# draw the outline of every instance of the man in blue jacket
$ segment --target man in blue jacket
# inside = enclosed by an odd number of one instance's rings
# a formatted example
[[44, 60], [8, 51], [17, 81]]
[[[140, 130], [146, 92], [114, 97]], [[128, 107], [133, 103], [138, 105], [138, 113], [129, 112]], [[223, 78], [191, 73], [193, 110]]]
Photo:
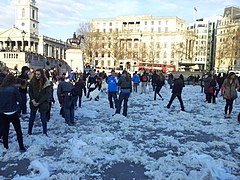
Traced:
[[115, 71], [113, 70], [112, 69], [111, 73], [110, 77], [109, 75], [107, 79], [108, 89], [108, 98], [110, 106], [110, 108], [114, 109], [112, 108], [114, 108], [112, 99], [114, 100], [114, 104], [116, 109], [117, 97], [117, 81], [115, 75]]

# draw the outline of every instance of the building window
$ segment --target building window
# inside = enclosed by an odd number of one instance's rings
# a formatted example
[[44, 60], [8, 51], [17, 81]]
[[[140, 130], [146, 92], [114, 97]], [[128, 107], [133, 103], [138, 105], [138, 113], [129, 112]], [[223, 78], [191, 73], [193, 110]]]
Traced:
[[165, 41], [164, 46], [164, 48], [167, 48], [167, 43]]
[[102, 58], [104, 58], [104, 52], [102, 52]]
[[115, 31], [118, 32], [118, 28], [116, 28]]
[[26, 9], [22, 8], [22, 17], [25, 17], [25, 10]]
[[152, 21], [151, 24], [154, 25], [154, 21]]
[[99, 33], [99, 31], [101, 30], [97, 29], [97, 33]]
[[168, 32], [168, 27], [165, 27], [165, 32]]
[[103, 23], [104, 28], [106, 25], [106, 23]]
[[32, 13], [32, 18], [35, 19], [35, 10], [33, 8]]
[[110, 51], [109, 53], [108, 51], [108, 57], [112, 56], [111, 55]]
[[103, 68], [104, 64], [104, 60], [101, 61], [101, 65]]
[[151, 32], [153, 33], [154, 32], [154, 28], [151, 28]]
[[161, 21], [158, 21], [158, 25], [161, 25]]
[[110, 21], [109, 26], [112, 26], [112, 22], [111, 23]]
[[35, 24], [33, 24], [33, 28], [35, 28]]
[[160, 34], [161, 30], [161, 27], [158, 27], [158, 31]]
[[145, 21], [145, 25], [147, 25], [147, 21]]
[[110, 27], [109, 32], [112, 33], [112, 28], [111, 29]]
[[98, 57], [98, 52], [95, 52], [95, 57]]
[[108, 66], [110, 66], [111, 65], [111, 61], [109, 59], [108, 61]]
[[164, 52], [164, 58], [167, 58], [167, 54], [168, 53]]
[[104, 34], [106, 31], [106, 29], [103, 29]]
[[168, 25], [168, 21], [166, 21], [166, 25]]

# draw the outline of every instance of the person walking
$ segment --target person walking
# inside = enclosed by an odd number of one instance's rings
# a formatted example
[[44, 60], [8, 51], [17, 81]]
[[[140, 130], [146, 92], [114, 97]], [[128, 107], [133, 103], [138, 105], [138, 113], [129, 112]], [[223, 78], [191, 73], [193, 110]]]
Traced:
[[[0, 76], [0, 85], [1, 85], [3, 81], [7, 74], [8, 76], [9, 72], [9, 68], [7, 66], [3, 66], [1, 69]], [[2, 132], [2, 121], [0, 117], [0, 140], [1, 142], [3, 137]]]
[[[107, 82], [108, 86], [108, 99], [110, 107], [110, 108], [114, 109], [114, 106], [116, 109], [117, 103], [117, 82], [116, 75], [114, 69], [113, 71], [112, 69], [111, 74], [112, 75], [108, 76], [106, 84]], [[114, 99], [114, 103], [113, 105], [113, 101]]]
[[182, 96], [181, 96], [184, 85], [184, 82], [180, 76], [181, 75], [176, 75], [174, 81], [172, 89], [172, 95], [169, 102], [167, 106], [168, 109], [170, 109], [170, 107], [175, 98], [177, 97], [180, 103], [181, 109], [183, 111], [185, 111], [184, 105], [183, 103]]
[[127, 72], [128, 71], [123, 71], [123, 72], [118, 82], [118, 84], [120, 88], [120, 93], [118, 101], [116, 110], [116, 114], [120, 114], [122, 102], [124, 101], [123, 110], [123, 115], [126, 116], [127, 116], [128, 103], [128, 99], [130, 95], [130, 94], [132, 91], [132, 82], [130, 76]]
[[226, 101], [225, 109], [224, 110], [225, 114], [224, 117], [227, 118], [231, 118], [231, 114], [233, 107], [233, 102], [237, 97], [237, 90], [239, 90], [240, 86], [239, 87], [239, 82], [234, 72], [230, 72], [227, 77], [224, 81], [222, 85], [223, 95], [223, 96]]
[[165, 77], [161, 72], [156, 80], [156, 87], [154, 93], [154, 100], [156, 100], [156, 95], [158, 94], [163, 101], [163, 98], [161, 94], [160, 93], [161, 88], [162, 88], [165, 83]]
[[155, 69], [153, 74], [152, 75], [152, 79], [151, 77], [153, 91], [155, 92], [155, 88], [156, 88], [158, 82], [159, 76], [156, 71]]
[[51, 84], [49, 80], [47, 78], [45, 74], [43, 69], [37, 69], [33, 74], [33, 76], [31, 80], [30, 81], [29, 87], [30, 107], [30, 114], [28, 130], [28, 134], [31, 135], [32, 135], [32, 130], [34, 123], [37, 111], [41, 112], [40, 113], [41, 123], [42, 121], [43, 135], [44, 133], [47, 137], [47, 119], [46, 114], [49, 108], [49, 97], [51, 89]]
[[19, 148], [21, 152], [25, 152], [26, 150], [25, 145], [24, 147], [23, 140], [21, 126], [19, 117], [18, 112], [18, 104], [20, 101], [20, 95], [19, 91], [15, 85], [16, 83], [16, 78], [12, 75], [11, 74], [6, 76], [3, 80], [2, 84], [0, 86], [0, 97], [1, 101], [0, 106], [0, 118], [2, 122], [3, 138], [3, 144], [4, 148], [9, 149], [8, 140], [10, 125], [11, 122], [16, 132]]

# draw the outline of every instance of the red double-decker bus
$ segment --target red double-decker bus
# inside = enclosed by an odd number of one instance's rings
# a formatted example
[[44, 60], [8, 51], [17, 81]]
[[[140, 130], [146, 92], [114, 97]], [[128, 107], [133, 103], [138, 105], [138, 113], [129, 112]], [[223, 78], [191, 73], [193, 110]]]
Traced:
[[148, 70], [153, 71], [151, 70], [161, 71], [165, 73], [169, 72], [173, 72], [176, 71], [176, 66], [174, 65], [161, 64], [157, 63], [143, 62], [139, 62], [139, 66], [138, 64], [139, 70]]

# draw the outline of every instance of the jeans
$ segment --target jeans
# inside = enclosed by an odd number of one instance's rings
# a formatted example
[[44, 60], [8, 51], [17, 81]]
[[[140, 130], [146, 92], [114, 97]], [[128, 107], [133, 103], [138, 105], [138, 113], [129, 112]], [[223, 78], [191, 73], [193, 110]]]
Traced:
[[21, 126], [19, 117], [17, 112], [13, 113], [15, 114], [10, 115], [6, 115], [2, 113], [0, 113], [0, 118], [2, 122], [3, 132], [3, 144], [6, 149], [8, 149], [8, 136], [9, 136], [10, 122], [13, 125], [17, 135], [18, 145], [19, 143], [19, 148], [22, 149], [24, 148], [23, 141]]
[[108, 92], [108, 98], [110, 106], [110, 108], [114, 108], [113, 102], [112, 99], [114, 100], [115, 108], [117, 108], [117, 92]]
[[[32, 135], [30, 134], [32, 134], [32, 130], [34, 123], [37, 111], [33, 111], [31, 110], [30, 114], [29, 123], [28, 130], [28, 134]], [[40, 112], [40, 118], [42, 123], [43, 133], [43, 134], [47, 134], [47, 121], [46, 112]]]
[[120, 114], [121, 109], [121, 105], [124, 100], [123, 111], [123, 115], [126, 116], [127, 116], [127, 110], [128, 106], [127, 106], [129, 95], [130, 97], [130, 93], [123, 93], [121, 92], [119, 96], [119, 99], [117, 104], [119, 105], [117, 105], [116, 114]]
[[162, 87], [163, 86], [157, 86], [155, 87], [154, 96], [154, 100], [156, 100], [156, 95], [158, 94], [163, 100], [163, 98], [160, 93], [160, 91]]
[[79, 96], [74, 97], [74, 104], [75, 108], [77, 105], [77, 101], [79, 101], [78, 106], [79, 107], [81, 107], [82, 96], [78, 95]]
[[21, 98], [20, 105], [20, 112], [18, 113], [22, 114], [20, 113], [25, 114], [27, 113], [27, 105], [26, 107], [27, 101], [27, 94], [25, 93], [20, 93]]
[[65, 95], [64, 102], [64, 107], [63, 105], [64, 110], [65, 122], [70, 125], [71, 124], [75, 123], [74, 122], [74, 98], [76, 98], [71, 96]]

